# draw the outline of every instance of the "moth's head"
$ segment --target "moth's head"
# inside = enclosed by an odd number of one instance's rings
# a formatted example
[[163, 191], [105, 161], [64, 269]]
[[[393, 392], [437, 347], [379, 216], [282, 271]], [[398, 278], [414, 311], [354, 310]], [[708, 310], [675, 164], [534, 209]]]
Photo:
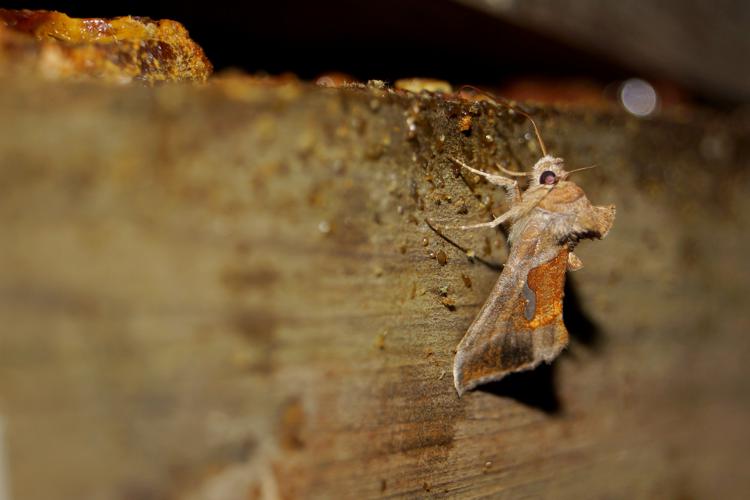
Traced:
[[560, 180], [565, 180], [568, 174], [564, 168], [564, 159], [558, 158], [548, 155], [546, 155], [539, 160], [534, 166], [530, 175], [529, 188], [539, 186], [543, 186], [551, 188], [555, 186]]

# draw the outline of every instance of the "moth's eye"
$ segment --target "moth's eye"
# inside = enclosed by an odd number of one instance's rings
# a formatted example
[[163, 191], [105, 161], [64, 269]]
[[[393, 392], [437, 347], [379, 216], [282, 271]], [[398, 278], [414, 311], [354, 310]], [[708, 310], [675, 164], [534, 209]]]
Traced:
[[551, 185], [556, 183], [557, 179], [556, 180], [556, 175], [554, 172], [550, 171], [544, 171], [541, 175], [539, 180], [540, 184], [545, 185]]

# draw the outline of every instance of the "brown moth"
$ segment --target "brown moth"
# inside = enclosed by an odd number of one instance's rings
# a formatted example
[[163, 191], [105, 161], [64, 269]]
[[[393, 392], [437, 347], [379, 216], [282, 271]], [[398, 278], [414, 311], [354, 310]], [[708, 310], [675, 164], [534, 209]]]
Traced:
[[[488, 228], [509, 224], [509, 256], [492, 291], [457, 348], [453, 369], [455, 387], [459, 396], [481, 384], [499, 380], [511, 373], [533, 369], [543, 361], [550, 363], [568, 345], [568, 333], [563, 323], [562, 310], [563, 291], [566, 271], [580, 269], [582, 264], [572, 251], [581, 239], [604, 238], [612, 226], [615, 215], [615, 206], [592, 206], [581, 188], [567, 178], [572, 172], [566, 172], [563, 159], [548, 155], [535, 123], [531, 120], [543, 153], [529, 174], [509, 171], [499, 167], [507, 176], [491, 174], [472, 168], [454, 157], [450, 159], [460, 166], [507, 190], [510, 209], [490, 222], [459, 228], [463, 229]], [[513, 176], [529, 175], [528, 187], [522, 192]]]

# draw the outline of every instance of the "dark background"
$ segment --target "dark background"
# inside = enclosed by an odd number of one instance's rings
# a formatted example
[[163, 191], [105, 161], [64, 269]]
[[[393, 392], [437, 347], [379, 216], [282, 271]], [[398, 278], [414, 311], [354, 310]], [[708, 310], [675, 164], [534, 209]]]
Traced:
[[[603, 88], [609, 83], [635, 76], [673, 85], [695, 102], [732, 107], [750, 101], [750, 86], [745, 49], [748, 43], [743, 26], [750, 10], [743, 1], [718, 0], [711, 3], [664, 1], [657, 6], [644, 0], [622, 3], [593, 0], [538, 0], [522, 2], [512, 8], [487, 7], [487, 2], [434, 0], [382, 0], [375, 2], [353, 2], [338, 0], [303, 2], [289, 0], [239, 3], [220, 0], [198, 4], [173, 1], [155, 3], [143, 1], [100, 2], [33, 1], [4, 3], [5, 7], [58, 10], [74, 17], [108, 17], [132, 15], [174, 19], [184, 24], [218, 70], [236, 66], [250, 72], [294, 73], [308, 80], [327, 72], [342, 72], [360, 80], [379, 79], [389, 81], [406, 77], [430, 77], [461, 83], [498, 87], [516, 78], [569, 79], [583, 78]], [[511, 1], [495, 5], [515, 5]]]

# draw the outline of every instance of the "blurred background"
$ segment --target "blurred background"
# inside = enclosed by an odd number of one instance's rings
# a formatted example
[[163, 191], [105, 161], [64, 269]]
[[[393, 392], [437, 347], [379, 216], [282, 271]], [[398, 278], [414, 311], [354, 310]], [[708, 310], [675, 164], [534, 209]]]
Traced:
[[[107, 2], [28, 1], [6, 2], [4, 7], [59, 10], [75, 17], [106, 17], [133, 15], [173, 19], [184, 24], [218, 70], [235, 67], [254, 73], [278, 74], [291, 72], [308, 81], [331, 72], [362, 81], [372, 79], [391, 81], [406, 77], [427, 77], [491, 87], [509, 97], [532, 98], [543, 101], [592, 102], [622, 97], [622, 82], [636, 76], [650, 83], [658, 97], [658, 105], [698, 104], [730, 110], [750, 101], [750, 42], [750, 3], [741, 0], [685, 1], [680, 0], [611, 2], [592, 0], [380, 0], [376, 2], [352, 2], [343, 0], [250, 2], [239, 3], [221, 0], [197, 3], [174, 1], [131, 1]], [[636, 88], [636, 94], [651, 91]], [[554, 89], [547, 83], [554, 79]]]

